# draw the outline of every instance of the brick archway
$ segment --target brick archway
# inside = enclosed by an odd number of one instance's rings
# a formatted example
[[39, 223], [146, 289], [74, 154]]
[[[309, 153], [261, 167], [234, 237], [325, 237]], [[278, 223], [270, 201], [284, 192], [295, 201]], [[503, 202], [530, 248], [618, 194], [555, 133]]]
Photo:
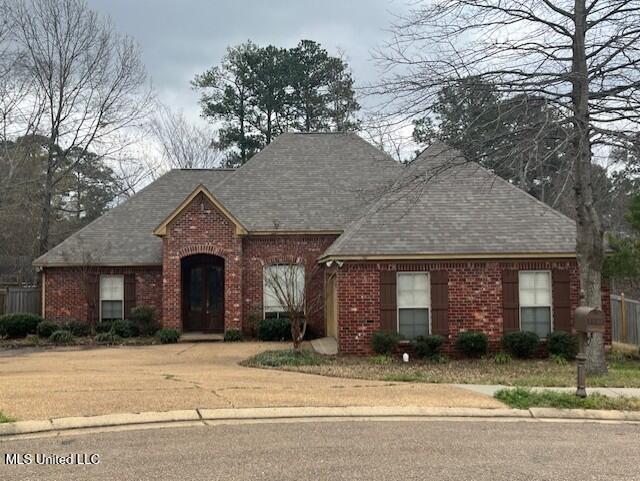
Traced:
[[177, 251], [177, 256], [181, 259], [188, 256], [202, 254], [210, 255], [214, 255], [222, 258], [227, 262], [227, 252], [219, 246], [212, 244], [196, 244], [183, 247]]

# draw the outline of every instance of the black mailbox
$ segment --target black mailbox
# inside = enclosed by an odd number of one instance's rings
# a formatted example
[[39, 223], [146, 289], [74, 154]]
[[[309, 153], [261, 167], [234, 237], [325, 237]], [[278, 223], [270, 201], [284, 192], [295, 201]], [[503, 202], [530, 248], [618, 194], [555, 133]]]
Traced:
[[580, 306], [575, 310], [574, 325], [575, 332], [587, 333], [600, 332], [604, 332], [605, 316], [603, 311], [599, 309], [585, 306]]

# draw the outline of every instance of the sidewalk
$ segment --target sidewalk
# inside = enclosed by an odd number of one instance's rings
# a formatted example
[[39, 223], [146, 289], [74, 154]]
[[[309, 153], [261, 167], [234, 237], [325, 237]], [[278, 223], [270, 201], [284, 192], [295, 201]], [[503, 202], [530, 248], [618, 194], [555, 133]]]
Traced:
[[[602, 387], [587, 387], [587, 394], [597, 393], [609, 397], [640, 397], [640, 388], [624, 388]], [[451, 386], [468, 390], [480, 394], [484, 394], [493, 397], [496, 392], [503, 389], [514, 389], [516, 386], [496, 385], [457, 384]], [[533, 387], [529, 389], [536, 391], [551, 391], [571, 393], [575, 393], [576, 387]]]

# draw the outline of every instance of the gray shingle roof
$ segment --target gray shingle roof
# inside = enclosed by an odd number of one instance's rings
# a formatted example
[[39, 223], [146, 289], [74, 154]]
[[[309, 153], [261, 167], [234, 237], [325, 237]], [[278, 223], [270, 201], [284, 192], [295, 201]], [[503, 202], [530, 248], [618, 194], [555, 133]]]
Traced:
[[554, 253], [572, 255], [575, 251], [576, 228], [573, 221], [504, 180], [475, 164], [465, 162], [458, 152], [439, 143], [426, 150], [413, 163], [406, 167], [393, 188], [358, 220], [354, 221], [326, 252], [325, 256], [359, 256], [431, 255]]
[[162, 240], [153, 234], [153, 230], [201, 183], [211, 190], [235, 172], [224, 168], [214, 170], [172, 170], [147, 186], [131, 198], [109, 211], [62, 242], [35, 261], [33, 265], [76, 265], [88, 260], [93, 264], [106, 265], [159, 265], [162, 261]]
[[553, 253], [575, 253], [575, 223], [507, 182], [473, 164], [465, 163], [456, 152], [442, 145], [430, 148], [408, 167], [402, 167], [388, 156], [354, 134], [283, 134], [238, 170], [174, 170], [164, 175], [127, 201], [108, 212], [36, 260], [34, 265], [47, 266], [81, 264], [89, 258], [91, 263], [105, 265], [159, 265], [162, 261], [162, 242], [152, 231], [201, 183], [250, 231], [345, 231], [327, 251], [325, 256], [406, 255], [414, 254]]

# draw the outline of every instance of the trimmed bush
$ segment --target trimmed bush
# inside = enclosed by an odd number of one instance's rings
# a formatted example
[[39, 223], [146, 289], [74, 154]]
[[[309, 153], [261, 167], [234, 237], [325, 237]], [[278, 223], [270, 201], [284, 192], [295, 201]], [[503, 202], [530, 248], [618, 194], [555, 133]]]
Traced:
[[392, 354], [396, 350], [400, 340], [402, 340], [402, 336], [396, 332], [388, 331], [378, 331], [373, 334], [372, 339], [372, 347], [374, 351], [378, 354]]
[[540, 339], [538, 335], [532, 332], [522, 331], [507, 333], [502, 338], [502, 345], [505, 350], [513, 356], [518, 358], [525, 359], [533, 357], [536, 353], [539, 347]]
[[49, 341], [57, 345], [69, 345], [74, 343], [74, 336], [69, 330], [60, 329], [53, 332], [49, 338]]
[[263, 341], [291, 341], [291, 322], [287, 319], [281, 318], [279, 319], [265, 319], [260, 321], [258, 325], [258, 338]]
[[116, 335], [111, 332], [101, 332], [96, 335], [95, 340], [97, 344], [104, 345], [115, 345], [121, 342], [122, 338]]
[[116, 320], [112, 322], [112, 323], [110, 332], [122, 338], [126, 338], [133, 337], [138, 335], [138, 331], [137, 327], [133, 322], [126, 320]]
[[432, 358], [440, 354], [441, 349], [444, 342], [444, 337], [437, 335], [431, 335], [427, 336], [417, 336], [415, 343], [415, 353], [417, 357], [422, 358]]
[[153, 307], [149, 306], [138, 306], [133, 309], [131, 313], [131, 318], [137, 327], [140, 335], [147, 336], [151, 336], [159, 329], [159, 325], [155, 318], [155, 311]]
[[547, 338], [547, 348], [550, 355], [560, 356], [567, 360], [572, 360], [576, 358], [579, 348], [579, 344], [577, 336], [570, 334], [570, 333], [558, 331], [550, 334]]
[[180, 337], [180, 333], [175, 329], [168, 328], [164, 328], [157, 331], [156, 335], [159, 339], [162, 344], [177, 343]]
[[266, 351], [258, 354], [247, 361], [245, 365], [254, 366], [274, 367], [287, 366], [312, 366], [326, 364], [326, 359], [314, 352], [304, 350], [296, 351], [292, 349], [282, 350]]
[[224, 342], [239, 342], [243, 340], [243, 335], [241, 331], [233, 329], [234, 330], [229, 330], [224, 333]]
[[511, 357], [508, 353], [500, 352], [495, 355], [494, 359], [494, 363], [498, 365], [505, 365], [511, 363]]
[[113, 321], [109, 320], [105, 320], [97, 323], [95, 329], [96, 333], [105, 333], [110, 332], [112, 327]]
[[91, 333], [91, 329], [88, 323], [81, 321], [73, 320], [68, 322], [64, 325], [63, 329], [71, 332], [73, 336], [78, 337], [88, 337]]
[[58, 325], [53, 322], [45, 320], [39, 323], [37, 327], [37, 335], [41, 338], [49, 338], [53, 332], [59, 329]]
[[10, 339], [23, 338], [27, 336], [27, 334], [37, 334], [37, 326], [44, 320], [40, 316], [28, 313], [15, 313], [13, 314], [8, 314], [0, 317], [0, 336], [5, 336]]
[[458, 336], [456, 342], [456, 347], [465, 357], [472, 358], [478, 358], [486, 355], [488, 348], [488, 338], [486, 334], [482, 332], [476, 332], [469, 331], [465, 332], [461, 332]]
[[383, 355], [380, 355], [372, 356], [369, 360], [371, 364], [378, 365], [389, 365], [394, 363], [394, 359], [392, 356], [381, 354]]

